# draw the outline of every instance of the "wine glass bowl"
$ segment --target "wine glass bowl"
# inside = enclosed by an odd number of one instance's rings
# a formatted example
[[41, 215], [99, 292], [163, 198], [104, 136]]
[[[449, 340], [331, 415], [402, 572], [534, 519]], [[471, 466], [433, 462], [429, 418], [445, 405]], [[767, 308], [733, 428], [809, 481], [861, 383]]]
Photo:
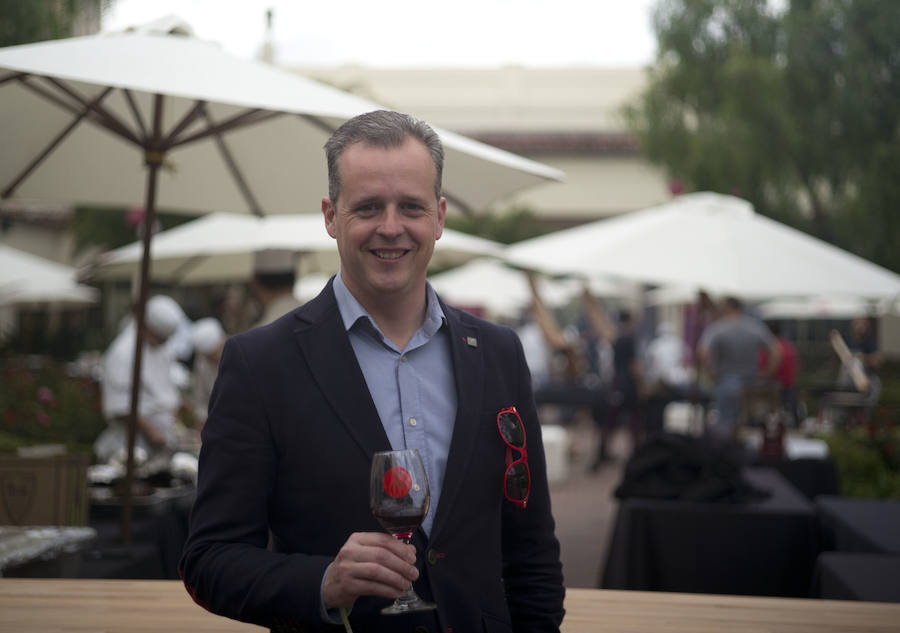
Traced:
[[[424, 466], [416, 449], [378, 452], [373, 457], [370, 480], [370, 507], [374, 517], [385, 530], [396, 538], [407, 543], [426, 515], [429, 507], [430, 497]], [[382, 614], [395, 614], [434, 609], [436, 605], [424, 601], [414, 592], [411, 582], [408, 590], [391, 605], [382, 610]]]

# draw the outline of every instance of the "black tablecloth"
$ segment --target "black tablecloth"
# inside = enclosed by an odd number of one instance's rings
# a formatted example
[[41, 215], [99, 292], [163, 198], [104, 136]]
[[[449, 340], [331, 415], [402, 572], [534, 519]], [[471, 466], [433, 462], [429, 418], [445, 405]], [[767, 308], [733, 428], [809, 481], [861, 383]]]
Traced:
[[[846, 552], [863, 552], [900, 554], [900, 501], [824, 496], [816, 498], [815, 504], [821, 526], [822, 550], [836, 550]], [[900, 576], [896, 581], [900, 585]]]
[[187, 536], [189, 513], [196, 493], [192, 485], [175, 489], [161, 490], [135, 503], [131, 522], [132, 542], [126, 545], [121, 543], [121, 504], [117, 502], [91, 503], [89, 524], [97, 531], [98, 539], [95, 547], [84, 555], [84, 577], [105, 578], [179, 579], [178, 565]]
[[837, 471], [834, 462], [829, 459], [813, 458], [799, 458], [795, 459], [783, 458], [778, 459], [759, 457], [756, 465], [775, 468], [795, 487], [809, 499], [813, 500], [819, 495], [839, 495], [839, 484]]
[[629, 497], [620, 504], [601, 584], [602, 588], [708, 593], [805, 597], [809, 595], [811, 578], [818, 547], [814, 506], [774, 469], [752, 467], [745, 470], [745, 477], [754, 486], [771, 492], [770, 496], [762, 500], [743, 503], [697, 503]]
[[823, 552], [816, 561], [813, 585], [813, 597], [826, 599], [840, 599], [882, 602], [900, 602], [900, 556], [868, 553]]

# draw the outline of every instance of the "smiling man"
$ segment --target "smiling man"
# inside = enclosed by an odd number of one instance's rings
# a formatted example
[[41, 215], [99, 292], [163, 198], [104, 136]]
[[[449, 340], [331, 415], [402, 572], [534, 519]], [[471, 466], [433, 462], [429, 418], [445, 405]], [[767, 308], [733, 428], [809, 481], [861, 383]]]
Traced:
[[[563, 615], [564, 591], [539, 425], [521, 344], [513, 332], [444, 305], [426, 280], [427, 267], [444, 225], [447, 204], [441, 195], [443, 152], [439, 138], [427, 124], [397, 112], [375, 111], [350, 119], [326, 143], [330, 193], [321, 203], [326, 228], [338, 245], [342, 268], [316, 298], [267, 326], [233, 337], [226, 343], [203, 434], [198, 489], [181, 569], [187, 588], [197, 602], [216, 613], [283, 631], [340, 631], [342, 611], [356, 632], [558, 632]], [[373, 454], [380, 450], [417, 448], [425, 464], [431, 495], [429, 510], [408, 546], [381, 530], [369, 508], [369, 472]], [[379, 610], [406, 590], [411, 580], [418, 595], [437, 605], [436, 610], [382, 616]]]

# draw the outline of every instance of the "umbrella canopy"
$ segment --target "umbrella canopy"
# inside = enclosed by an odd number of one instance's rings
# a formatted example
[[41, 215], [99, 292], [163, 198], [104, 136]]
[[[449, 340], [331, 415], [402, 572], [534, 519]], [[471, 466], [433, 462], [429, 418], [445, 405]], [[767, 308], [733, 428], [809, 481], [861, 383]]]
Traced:
[[98, 293], [95, 288], [77, 283], [75, 277], [75, 269], [5, 245], [0, 244], [0, 305], [41, 304], [45, 303], [73, 305], [84, 305], [96, 302]]
[[[229, 213], [213, 213], [154, 235], [151, 246], [152, 269], [151, 279], [166, 283], [192, 284], [239, 280], [248, 280], [252, 274], [252, 253], [267, 249], [289, 250], [299, 253], [299, 276], [316, 273], [332, 274], [339, 269], [339, 258], [335, 240], [328, 234], [321, 214], [301, 214], [258, 217]], [[492, 241], [445, 228], [442, 236], [436, 243], [432, 265], [436, 267], [455, 266], [477, 256], [503, 257], [503, 245]], [[106, 253], [89, 276], [94, 279], [117, 279], [133, 277], [142, 257], [142, 243], [136, 242]]]
[[653, 284], [677, 284], [702, 288], [716, 294], [731, 294], [748, 299], [757, 298], [840, 294], [873, 299], [896, 295], [900, 290], [900, 276], [859, 257], [771, 219], [757, 214], [748, 202], [734, 197], [712, 193], [697, 193], [680, 196], [669, 203], [617, 217], [579, 226], [521, 242], [507, 248], [507, 260], [515, 265], [553, 273], [602, 274]]
[[[162, 34], [151, 28], [0, 48], [0, 158], [0, 185], [4, 196], [119, 206], [140, 204], [146, 184], [144, 160], [162, 159], [156, 208], [203, 213], [213, 210], [263, 214], [296, 212], [327, 193], [323, 145], [332, 131], [347, 119], [381, 106], [331, 87], [261, 63], [234, 58], [212, 43], [185, 36]], [[444, 189], [450, 203], [466, 209], [480, 210], [494, 200], [536, 183], [563, 178], [558, 170], [435, 127], [445, 147]], [[17, 179], [50, 143], [72, 125], [71, 130], [21, 183]], [[160, 130], [155, 133], [156, 95], [166, 96], [159, 106]]]
[[[0, 199], [15, 197], [129, 207], [143, 199], [145, 208], [143, 253], [135, 311], [135, 322], [143, 324], [147, 293], [151, 234], [156, 208], [205, 212], [216, 210], [257, 214], [288, 213], [319, 199], [327, 188], [321, 148], [329, 134], [347, 118], [379, 108], [376, 104], [263, 64], [236, 59], [212, 44], [189, 37], [190, 29], [167, 19], [153, 28], [0, 48]], [[479, 209], [493, 200], [534, 183], [562, 177], [556, 170], [436, 128], [446, 147], [446, 195], [453, 204], [464, 209]], [[139, 327], [135, 345], [123, 519], [123, 539], [130, 541], [131, 490], [144, 329]]]
[[788, 297], [772, 299], [760, 303], [757, 307], [760, 316], [765, 319], [850, 319], [866, 316], [875, 312], [877, 306], [859, 297], [834, 295], [796, 298]]
[[[450, 304], [468, 308], [482, 308], [490, 318], [517, 319], [530, 304], [532, 297], [525, 273], [507, 266], [499, 260], [480, 258], [456, 268], [430, 276], [429, 281], [441, 297]], [[556, 280], [542, 277], [537, 280], [539, 292], [544, 303], [551, 307], [561, 307], [576, 299], [582, 291], [583, 282], [575, 279]], [[630, 295], [631, 289], [625, 284], [620, 284], [607, 280], [598, 279], [589, 281], [589, 286], [594, 296], [607, 297], [625, 297]]]

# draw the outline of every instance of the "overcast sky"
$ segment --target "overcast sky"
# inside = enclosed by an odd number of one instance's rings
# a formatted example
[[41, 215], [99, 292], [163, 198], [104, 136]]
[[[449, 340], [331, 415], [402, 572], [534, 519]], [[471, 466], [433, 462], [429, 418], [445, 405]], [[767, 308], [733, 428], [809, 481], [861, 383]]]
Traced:
[[600, 66], [643, 66], [653, 61], [655, 42], [650, 24], [650, 10], [655, 0], [286, 0], [117, 0], [102, 24], [107, 30], [145, 23], [172, 13], [189, 22], [196, 36], [221, 43], [224, 48], [243, 59], [257, 56], [266, 34], [266, 8], [274, 9], [274, 39], [277, 63], [289, 66], [313, 66], [355, 63], [379, 67], [491, 67], [512, 64], [538, 67], [579, 65]]

